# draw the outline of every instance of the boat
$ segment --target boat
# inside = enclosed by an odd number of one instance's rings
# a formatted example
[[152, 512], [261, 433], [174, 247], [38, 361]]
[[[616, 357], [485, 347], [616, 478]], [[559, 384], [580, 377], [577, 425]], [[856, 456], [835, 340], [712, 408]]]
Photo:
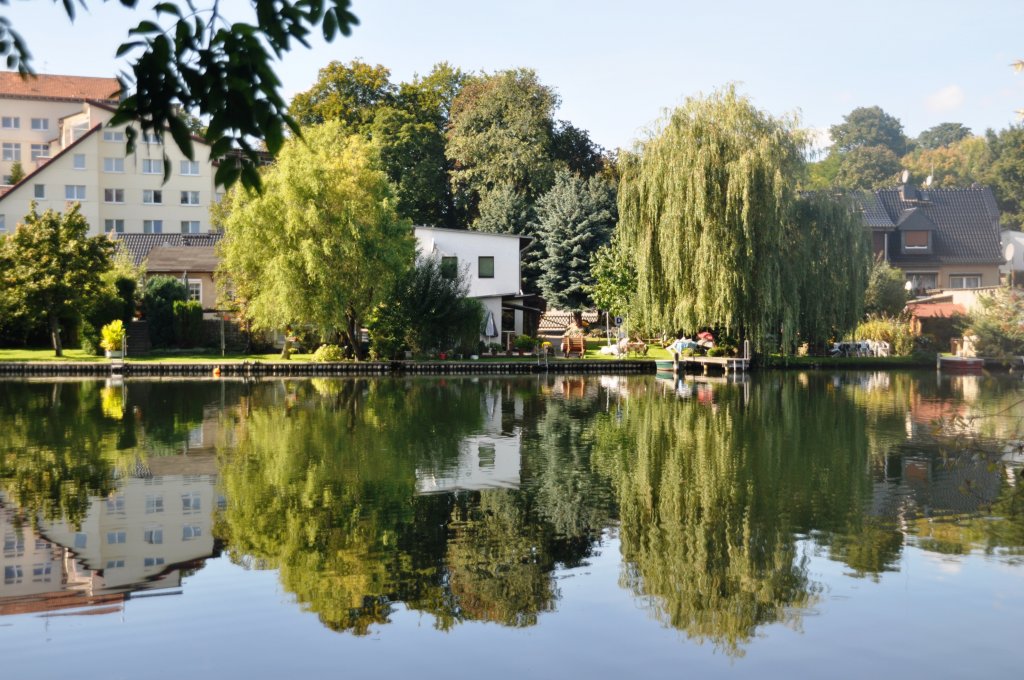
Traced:
[[938, 357], [937, 368], [940, 372], [954, 374], [973, 374], [975, 375], [983, 373], [985, 362], [983, 358], [975, 357], [940, 356]]

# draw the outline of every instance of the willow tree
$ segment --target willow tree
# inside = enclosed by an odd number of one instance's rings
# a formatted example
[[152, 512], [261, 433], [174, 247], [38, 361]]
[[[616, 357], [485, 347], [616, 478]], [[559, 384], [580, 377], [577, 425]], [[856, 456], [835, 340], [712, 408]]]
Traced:
[[370, 143], [358, 136], [348, 134], [342, 124], [336, 121], [305, 130], [303, 139], [290, 140], [263, 179], [266, 190], [262, 193], [235, 188], [220, 211], [224, 229], [222, 269], [254, 328], [273, 329], [296, 323], [315, 325], [324, 337], [339, 332], [353, 348], [357, 348], [361, 323], [375, 306], [384, 301], [397, 277], [411, 266], [414, 258], [413, 237], [409, 222], [398, 217], [393, 190]]
[[622, 243], [634, 256], [637, 272], [637, 303], [643, 324], [663, 330], [691, 330], [708, 325], [735, 336], [748, 337], [763, 348], [767, 338], [781, 333], [783, 343], [796, 337], [799, 313], [799, 270], [804, 264], [798, 246], [800, 230], [794, 185], [804, 166], [800, 137], [792, 120], [774, 118], [760, 111], [730, 87], [703, 98], [692, 98], [668, 115], [659, 129], [623, 161], [619, 205]]

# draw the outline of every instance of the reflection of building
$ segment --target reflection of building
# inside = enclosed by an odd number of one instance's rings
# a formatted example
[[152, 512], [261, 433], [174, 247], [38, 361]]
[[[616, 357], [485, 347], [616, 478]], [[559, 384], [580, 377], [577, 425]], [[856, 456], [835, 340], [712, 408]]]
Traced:
[[[491, 488], [519, 488], [520, 481], [522, 432], [520, 426], [514, 425], [510, 431], [504, 430], [502, 425], [503, 415], [501, 392], [496, 390], [483, 391], [482, 410], [485, 420], [480, 432], [467, 436], [460, 442], [458, 459], [453, 465], [440, 469], [416, 468], [417, 492], [422, 493], [440, 493], [461, 490], [479, 490]], [[520, 402], [517, 415], [522, 416]]]
[[0, 587], [0, 614], [7, 614], [109, 604], [122, 601], [133, 591], [179, 587], [183, 570], [197, 565], [199, 561], [218, 552], [212, 533], [212, 511], [223, 501], [216, 494], [216, 461], [212, 455], [155, 457], [149, 461], [148, 474], [123, 480], [116, 492], [105, 498], [94, 498], [79, 528], [63, 520], [40, 522], [38, 534], [27, 526], [16, 526], [16, 513], [8, 507], [0, 511], [0, 529], [4, 538], [3, 569], [4, 579]]

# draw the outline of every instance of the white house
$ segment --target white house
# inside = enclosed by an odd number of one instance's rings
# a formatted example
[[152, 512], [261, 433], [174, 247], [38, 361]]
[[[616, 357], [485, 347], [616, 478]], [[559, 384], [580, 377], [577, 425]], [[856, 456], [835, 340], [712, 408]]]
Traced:
[[[81, 212], [90, 225], [92, 234], [171, 233], [207, 233], [210, 229], [209, 207], [216, 199], [213, 165], [210, 160], [210, 146], [198, 136], [193, 138], [195, 160], [188, 160], [173, 142], [165, 145], [160, 137], [152, 134], [140, 139], [134, 153], [126, 155], [124, 126], [110, 127], [109, 123], [117, 107], [114, 99], [71, 101], [34, 100], [7, 77], [0, 80], [0, 138], [3, 145], [4, 171], [9, 174], [12, 163], [18, 159], [27, 175], [13, 186], [0, 186], [0, 233], [12, 231], [28, 212], [34, 200], [40, 212], [50, 208], [62, 212], [72, 203], [79, 203]], [[171, 166], [164, 182], [164, 155]], [[50, 77], [72, 81], [109, 80]]]
[[455, 267], [466, 274], [469, 284], [469, 297], [479, 300], [486, 310], [485, 332], [480, 337], [486, 342], [499, 342], [507, 346], [509, 336], [523, 332], [524, 296], [521, 287], [521, 252], [533, 239], [525, 236], [443, 228], [417, 226], [414, 231], [420, 256], [439, 258], [444, 266]]

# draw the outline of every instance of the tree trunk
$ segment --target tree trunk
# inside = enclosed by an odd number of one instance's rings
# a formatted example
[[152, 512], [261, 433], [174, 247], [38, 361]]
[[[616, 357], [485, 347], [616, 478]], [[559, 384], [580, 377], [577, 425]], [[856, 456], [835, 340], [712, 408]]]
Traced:
[[347, 324], [345, 332], [349, 344], [352, 349], [353, 357], [358, 361], [363, 359], [360, 339], [361, 341], [358, 319], [350, 309], [346, 314]]
[[56, 314], [49, 314], [49, 325], [52, 342], [56, 357], [63, 357], [63, 351], [60, 333], [59, 319]]

